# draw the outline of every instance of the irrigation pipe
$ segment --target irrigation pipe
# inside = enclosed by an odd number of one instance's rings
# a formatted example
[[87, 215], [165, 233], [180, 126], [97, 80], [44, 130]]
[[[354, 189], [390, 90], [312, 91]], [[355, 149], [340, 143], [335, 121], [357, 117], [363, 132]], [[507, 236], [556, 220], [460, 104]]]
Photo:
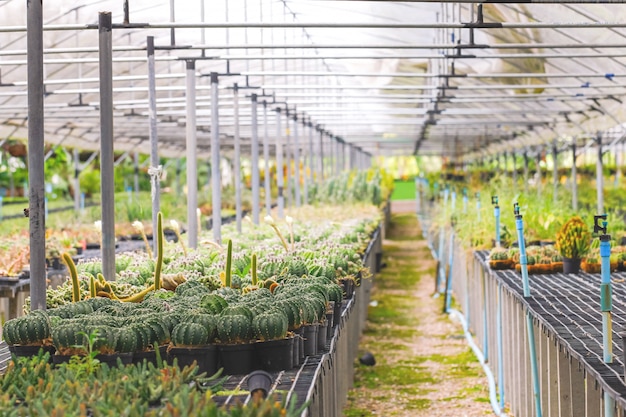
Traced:
[[467, 323], [462, 313], [454, 309], [450, 309], [448, 312], [449, 315], [458, 319], [463, 328], [464, 334], [468, 344], [481, 365], [488, 379], [489, 391], [489, 397], [492, 408], [495, 415], [501, 417], [507, 417], [507, 414], [501, 409], [498, 401], [496, 391], [497, 393], [495, 379], [491, 370], [485, 361], [484, 356], [481, 350], [474, 342], [471, 334], [468, 328]]

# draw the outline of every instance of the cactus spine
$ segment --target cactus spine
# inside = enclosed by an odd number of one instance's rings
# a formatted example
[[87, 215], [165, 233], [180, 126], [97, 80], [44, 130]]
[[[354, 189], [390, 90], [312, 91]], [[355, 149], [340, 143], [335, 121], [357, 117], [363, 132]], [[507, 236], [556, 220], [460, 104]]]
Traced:
[[34, 314], [10, 320], [5, 323], [3, 327], [3, 336], [8, 345], [39, 345], [44, 343], [44, 341], [50, 337], [50, 330], [49, 319], [45, 313]]
[[276, 311], [271, 311], [255, 317], [252, 322], [252, 325], [255, 337], [264, 341], [281, 339], [285, 337], [288, 329], [288, 321], [286, 316], [282, 312]]
[[220, 316], [217, 328], [218, 338], [221, 342], [226, 344], [245, 343], [249, 341], [251, 337], [251, 321], [249, 317], [241, 314], [236, 314], [234, 315], [230, 315]]
[[66, 264], [68, 268], [70, 274], [72, 286], [72, 301], [76, 302], [80, 301], [80, 287], [78, 279], [78, 273], [74, 262], [69, 254], [65, 252], [61, 255], [63, 260]]

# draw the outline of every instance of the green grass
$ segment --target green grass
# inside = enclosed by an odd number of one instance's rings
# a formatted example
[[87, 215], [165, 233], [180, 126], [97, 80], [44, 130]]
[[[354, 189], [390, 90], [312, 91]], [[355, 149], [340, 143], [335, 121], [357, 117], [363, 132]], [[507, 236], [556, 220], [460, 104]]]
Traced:
[[416, 198], [416, 194], [415, 183], [413, 179], [408, 181], [394, 181], [394, 189], [391, 196], [391, 201], [409, 200], [413, 200]]

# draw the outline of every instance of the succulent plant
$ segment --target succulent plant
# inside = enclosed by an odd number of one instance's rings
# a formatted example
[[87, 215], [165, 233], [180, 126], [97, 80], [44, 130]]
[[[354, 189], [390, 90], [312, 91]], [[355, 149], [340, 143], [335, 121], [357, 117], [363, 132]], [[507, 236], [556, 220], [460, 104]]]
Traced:
[[208, 294], [203, 296], [201, 301], [200, 306], [208, 312], [214, 314], [219, 314], [222, 310], [228, 306], [228, 302], [222, 297], [216, 294]]
[[276, 309], [278, 309], [284, 313], [288, 321], [288, 329], [293, 330], [299, 328], [302, 324], [302, 311], [299, 304], [297, 299], [291, 298], [293, 299], [285, 299], [277, 301], [274, 305]]
[[181, 322], [184, 323], [189, 322], [196, 323], [201, 325], [207, 330], [209, 343], [213, 342], [217, 334], [217, 318], [215, 315], [204, 313], [192, 313], [183, 317]]
[[565, 258], [582, 258], [587, 254], [590, 248], [591, 234], [588, 227], [580, 217], [576, 216], [566, 222], [561, 228], [556, 237], [556, 247], [560, 254]]
[[3, 336], [8, 345], [43, 345], [46, 339], [50, 339], [50, 323], [48, 317], [44, 312], [39, 314], [32, 314], [7, 321], [3, 327]]
[[208, 344], [208, 333], [205, 327], [200, 324], [189, 322], [181, 322], [172, 330], [172, 343], [178, 347], [187, 347], [202, 346]]
[[262, 340], [277, 340], [285, 337], [288, 329], [288, 320], [284, 313], [277, 310], [273, 310], [254, 317], [252, 322], [252, 326], [255, 338]]
[[129, 353], [137, 351], [140, 346], [138, 339], [140, 337], [136, 329], [132, 327], [124, 327], [118, 329], [118, 335], [116, 347], [116, 352], [123, 353]]
[[489, 258], [493, 261], [499, 261], [506, 260], [510, 259], [509, 256], [508, 250], [504, 248], [500, 247], [497, 247], [492, 249], [489, 255]]
[[252, 338], [251, 323], [251, 318], [242, 314], [232, 314], [230, 315], [223, 315], [218, 318], [217, 332], [219, 341], [222, 343], [227, 344], [246, 343]]
[[254, 314], [250, 308], [246, 306], [241, 304], [232, 305], [222, 310], [221, 314], [222, 316], [239, 315], [243, 315], [247, 317], [251, 321], [254, 315]]

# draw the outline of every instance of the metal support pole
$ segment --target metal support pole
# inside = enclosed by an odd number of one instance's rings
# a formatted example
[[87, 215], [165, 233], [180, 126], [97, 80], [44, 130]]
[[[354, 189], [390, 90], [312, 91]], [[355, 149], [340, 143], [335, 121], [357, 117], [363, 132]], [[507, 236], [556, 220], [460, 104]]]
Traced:
[[286, 132], [285, 139], [285, 154], [286, 176], [285, 180], [286, 192], [286, 207], [292, 207], [293, 202], [292, 201], [293, 194], [292, 183], [291, 154], [290, 137], [291, 135], [289, 111], [287, 108], [285, 111]]
[[259, 161], [258, 125], [258, 102], [256, 93], [251, 95], [251, 115], [252, 119], [251, 132], [251, 160], [252, 164], [251, 168], [252, 172], [251, 178], [252, 184], [252, 211], [253, 223], [259, 225], [260, 201], [260, 188]]
[[[316, 169], [315, 162], [315, 157], [314, 134], [314, 128], [312, 123], [309, 119], [308, 127], [309, 141], [309, 183], [312, 187], [315, 181], [315, 173]], [[306, 198], [306, 202], [308, 205], [309, 201], [308, 191], [307, 189]]]
[[572, 207], [574, 211], [578, 211], [578, 198], [577, 175], [577, 167], [576, 163], [577, 159], [576, 150], [576, 144], [575, 141], [572, 145], [572, 167], [571, 171], [572, 201]]
[[78, 148], [73, 148], [74, 169], [74, 207], [76, 215], [78, 215], [80, 208], [80, 197], [81, 193], [80, 188], [80, 181], [79, 177], [80, 173], [80, 166], [79, 153]]
[[597, 203], [597, 213], [604, 213], [604, 185], [603, 164], [602, 141], [602, 137], [599, 132], [596, 139], [597, 147], [596, 176]]
[[27, 1], [27, 22], [28, 98], [28, 151], [29, 211], [30, 245], [30, 273], [31, 281], [30, 286], [31, 310], [46, 310], [46, 280], [45, 249], [45, 210], [44, 143], [44, 105], [43, 62], [43, 32], [42, 1]]
[[517, 156], [514, 150], [511, 154], [512, 158], [512, 169], [513, 169], [512, 173], [513, 183], [514, 188], [516, 187], [518, 178], [517, 173]]
[[498, 386], [499, 392], [499, 400], [500, 408], [504, 409], [505, 404], [504, 381], [504, 369], [503, 346], [502, 323], [502, 286], [498, 282], [496, 298], [497, 296], [496, 307], [496, 327], [497, 349]]
[[301, 197], [300, 178], [301, 180], [300, 163], [300, 147], [299, 140], [298, 119], [297, 114], [294, 114], [293, 123], [293, 150], [293, 158], [295, 174], [294, 176], [295, 190], [295, 206], [300, 207], [302, 202]]
[[557, 141], [556, 143], [556, 139], [553, 143], [552, 147], [553, 171], [553, 201], [556, 205], [558, 198], [558, 166], [557, 162], [558, 156]]
[[134, 154], [133, 162], [134, 166], [133, 174], [135, 198], [138, 200], [139, 198], [140, 185], [139, 184], [139, 152], [135, 151]]
[[236, 82], [233, 86], [233, 101], [234, 123], [234, 153], [235, 153], [233, 161], [234, 168], [235, 194], [236, 226], [238, 233], [241, 233], [242, 227], [242, 196], [241, 169], [240, 160], [241, 156], [240, 135], [239, 103], [238, 86]]
[[210, 74], [211, 90], [211, 165], [212, 187], [212, 222], [213, 236], [216, 243], [221, 243], [221, 186], [220, 163], [220, 150], [219, 127], [219, 114], [218, 110], [219, 106], [218, 74], [214, 72]]
[[324, 180], [324, 133], [322, 129], [318, 128], [319, 137], [318, 144], [318, 153], [319, 157], [318, 164], [319, 162], [318, 169], [318, 177], [317, 182], [320, 183]]
[[99, 67], [100, 89], [100, 113], [101, 135], [100, 142], [101, 148], [100, 155], [102, 230], [102, 268], [105, 279], [114, 281], [116, 277], [115, 260], [114, 187], [114, 154], [113, 131], [113, 94], [112, 59], [112, 21], [110, 12], [100, 12], [99, 17]]
[[197, 150], [196, 101], [196, 85], [195, 60], [187, 60], [186, 63], [186, 166], [187, 188], [187, 220], [188, 228], [187, 232], [188, 244], [190, 248], [197, 248], [198, 225], [197, 223], [198, 191], [197, 164], [196, 154]]
[[283, 158], [282, 133], [281, 124], [281, 112], [280, 108], [276, 108], [276, 153], [277, 175], [277, 179], [278, 195], [277, 199], [278, 207], [278, 216], [282, 219], [284, 216], [284, 182], [283, 171], [284, 167]]
[[523, 154], [524, 164], [524, 192], [528, 192], [529, 172], [529, 158], [528, 154], [525, 150]]
[[[151, 180], [152, 225], [153, 235], [156, 237], [158, 212], [160, 211], [160, 179], [162, 167], [161, 168], [158, 152], [157, 119], [156, 90], [156, 85], [154, 47], [154, 36], [147, 36], [148, 77], [149, 133], [151, 150], [150, 155], [151, 165], [149, 169], [149, 173]], [[156, 256], [157, 250], [157, 239], [153, 238], [153, 252]]]
[[268, 216], [271, 212], [271, 195], [270, 172], [270, 153], [269, 144], [268, 123], [268, 119], [267, 104], [264, 100], [263, 105], [264, 131], [263, 144], [263, 148], [265, 171], [264, 180], [266, 213]]

